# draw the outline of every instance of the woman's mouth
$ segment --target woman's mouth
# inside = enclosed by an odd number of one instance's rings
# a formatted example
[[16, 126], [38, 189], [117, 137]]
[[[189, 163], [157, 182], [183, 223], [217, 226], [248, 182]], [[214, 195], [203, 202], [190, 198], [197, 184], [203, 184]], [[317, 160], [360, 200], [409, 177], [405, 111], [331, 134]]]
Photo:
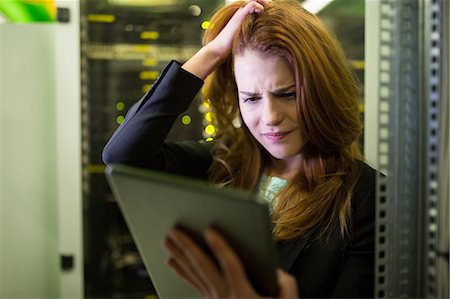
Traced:
[[279, 132], [275, 132], [263, 133], [262, 136], [266, 139], [270, 141], [275, 143], [283, 141], [284, 138], [291, 132], [289, 131], [281, 131]]

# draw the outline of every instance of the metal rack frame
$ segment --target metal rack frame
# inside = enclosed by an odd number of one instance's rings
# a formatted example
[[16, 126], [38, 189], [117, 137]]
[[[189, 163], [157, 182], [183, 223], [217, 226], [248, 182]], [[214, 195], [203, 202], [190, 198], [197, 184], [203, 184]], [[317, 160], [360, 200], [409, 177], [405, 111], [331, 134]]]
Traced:
[[376, 228], [376, 251], [375, 296], [379, 298], [409, 298], [418, 297], [437, 298], [438, 271], [437, 267], [439, 219], [439, 179], [440, 111], [443, 79], [441, 67], [444, 50], [442, 42], [445, 0], [409, 0], [399, 1], [381, 0], [380, 5], [380, 21], [378, 130], [378, 168], [385, 176], [380, 174], [377, 179]]
[[440, 126], [440, 110], [442, 95], [442, 70], [443, 46], [442, 42], [443, 36], [443, 31], [442, 24], [444, 16], [442, 14], [444, 1], [433, 0], [430, 2], [426, 2], [425, 11], [425, 29], [429, 34], [425, 35], [424, 68], [426, 77], [424, 95], [425, 102], [424, 107], [425, 132], [423, 142], [424, 146], [423, 165], [424, 170], [423, 177], [424, 182], [423, 199], [424, 209], [422, 215], [424, 224], [423, 227], [423, 267], [422, 271], [424, 283], [422, 293], [425, 298], [437, 298], [437, 286], [438, 278], [437, 264], [439, 216], [439, 180], [438, 180], [440, 168], [439, 162]]

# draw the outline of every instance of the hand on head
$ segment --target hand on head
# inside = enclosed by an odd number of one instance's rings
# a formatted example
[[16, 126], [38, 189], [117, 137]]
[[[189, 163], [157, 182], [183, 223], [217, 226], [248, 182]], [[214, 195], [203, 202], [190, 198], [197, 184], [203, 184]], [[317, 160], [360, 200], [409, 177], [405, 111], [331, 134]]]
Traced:
[[202, 79], [205, 79], [209, 74], [215, 70], [218, 65], [229, 57], [231, 53], [234, 37], [236, 32], [243, 21], [248, 15], [261, 13], [264, 9], [264, 5], [270, 2], [270, 0], [252, 0], [247, 3], [235, 11], [232, 15], [229, 20], [223, 28], [215, 27], [214, 21], [212, 20], [211, 28], [207, 30], [221, 30], [213, 35], [198, 52], [186, 62], [182, 66], [184, 69]]
[[238, 9], [231, 18], [226, 25], [214, 39], [205, 46], [215, 52], [220, 56], [222, 60], [227, 58], [230, 54], [234, 36], [237, 30], [243, 21], [248, 15], [261, 13], [264, 9], [264, 7], [270, 0], [259, 0], [257, 1], [250, 1], [244, 6]]
[[[205, 298], [262, 298], [256, 293], [247, 276], [244, 268], [238, 256], [222, 236], [216, 231], [212, 229], [208, 229], [204, 235], [206, 242], [213, 252], [219, 262], [221, 270], [216, 265], [208, 256], [186, 233], [179, 229], [174, 229], [170, 233], [165, 242], [165, 247], [169, 253], [170, 257], [167, 263], [169, 267], [175, 271], [178, 275], [189, 283]], [[297, 286], [295, 278], [278, 269], [278, 282], [280, 286], [279, 298], [298, 298]]]

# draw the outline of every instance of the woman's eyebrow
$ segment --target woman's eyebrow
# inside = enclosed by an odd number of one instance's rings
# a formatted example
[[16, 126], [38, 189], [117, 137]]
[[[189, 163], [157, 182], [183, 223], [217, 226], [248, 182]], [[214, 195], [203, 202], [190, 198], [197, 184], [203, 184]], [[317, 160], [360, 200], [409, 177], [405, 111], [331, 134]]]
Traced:
[[239, 93], [247, 96], [255, 96], [260, 95], [259, 93], [244, 91], [239, 91]]
[[289, 91], [297, 86], [294, 84], [284, 87], [279, 88], [271, 92], [274, 94], [278, 94], [283, 93]]
[[[273, 94], [278, 94], [283, 93], [289, 91], [297, 86], [294, 84], [284, 87], [281, 87], [273, 91], [270, 92]], [[248, 96], [256, 96], [261, 94], [257, 92], [255, 92], [243, 91], [239, 91], [239, 94], [242, 94]]]

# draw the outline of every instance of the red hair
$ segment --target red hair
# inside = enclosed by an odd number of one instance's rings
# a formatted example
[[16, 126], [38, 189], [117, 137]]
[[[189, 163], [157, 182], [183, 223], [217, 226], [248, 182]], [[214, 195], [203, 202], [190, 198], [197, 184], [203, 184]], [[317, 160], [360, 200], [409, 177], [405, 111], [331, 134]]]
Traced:
[[[339, 225], [343, 237], [348, 231], [352, 192], [359, 176], [359, 164], [357, 160], [362, 158], [358, 143], [362, 130], [359, 108], [360, 97], [358, 83], [337, 40], [317, 17], [303, 9], [297, 1], [277, 0], [268, 3], [262, 13], [250, 15], [246, 18], [235, 35], [231, 57], [206, 79], [205, 86], [205, 95], [210, 99], [216, 116], [215, 122], [220, 132], [216, 138], [213, 162], [210, 179], [214, 183], [253, 191], [257, 186], [261, 173], [268, 167], [269, 155], [252, 136], [243, 123], [241, 127], [233, 127], [233, 121], [240, 117], [236, 85], [233, 73], [232, 62], [233, 57], [241, 55], [246, 51], [254, 51], [263, 55], [280, 56], [287, 60], [292, 67], [296, 82], [299, 119], [308, 140], [302, 151], [303, 162], [296, 175], [278, 196], [278, 202], [273, 213], [274, 234], [277, 239], [286, 240], [295, 238], [314, 228], [319, 228], [321, 236], [327, 236], [333, 227]], [[244, 0], [220, 8], [211, 20], [212, 26], [205, 32], [204, 39], [205, 44], [215, 37], [239, 8], [246, 4]]]

